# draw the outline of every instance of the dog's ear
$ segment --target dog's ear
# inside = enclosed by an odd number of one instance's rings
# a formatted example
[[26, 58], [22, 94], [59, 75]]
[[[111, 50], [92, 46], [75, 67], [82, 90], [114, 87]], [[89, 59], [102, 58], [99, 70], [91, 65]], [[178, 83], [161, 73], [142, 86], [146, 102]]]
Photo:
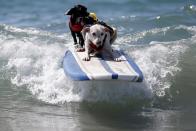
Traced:
[[90, 31], [90, 27], [84, 27], [82, 31], [87, 32], [89, 32]]
[[65, 12], [65, 15], [71, 15], [75, 13], [76, 11], [76, 9], [74, 8], [72, 8], [68, 10]]
[[81, 32], [83, 37], [84, 38], [87, 32], [90, 32], [90, 27], [84, 27]]
[[65, 12], [65, 15], [72, 15], [73, 14], [73, 10], [75, 9], [72, 8], [68, 10]]
[[105, 32], [110, 32], [110, 31], [106, 26], [104, 29]]
[[84, 33], [89, 32], [90, 31], [90, 27], [84, 27], [81, 32]]

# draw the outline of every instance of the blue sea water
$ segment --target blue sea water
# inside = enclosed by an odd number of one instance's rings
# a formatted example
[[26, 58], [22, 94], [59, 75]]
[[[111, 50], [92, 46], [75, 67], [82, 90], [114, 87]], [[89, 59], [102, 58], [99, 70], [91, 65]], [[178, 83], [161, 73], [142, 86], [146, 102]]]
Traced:
[[[126, 130], [141, 131], [173, 131], [196, 130], [196, 110], [195, 94], [196, 80], [196, 0], [90, 0], [35, 0], [31, 1], [23, 0], [0, 0], [0, 130], [5, 131], [58, 131], [71, 130], [76, 131], [80, 130], [89, 131], [97, 130], [112, 131]], [[118, 36], [113, 46], [123, 49], [129, 55], [130, 55], [142, 70], [145, 79], [143, 83], [138, 84], [122, 82], [75, 82], [66, 77], [63, 71], [62, 62], [65, 50], [74, 44], [68, 26], [69, 17], [64, 15], [65, 11], [77, 4], [82, 4], [88, 7], [89, 12], [95, 12], [100, 20], [104, 21], [113, 27], [117, 28]]]

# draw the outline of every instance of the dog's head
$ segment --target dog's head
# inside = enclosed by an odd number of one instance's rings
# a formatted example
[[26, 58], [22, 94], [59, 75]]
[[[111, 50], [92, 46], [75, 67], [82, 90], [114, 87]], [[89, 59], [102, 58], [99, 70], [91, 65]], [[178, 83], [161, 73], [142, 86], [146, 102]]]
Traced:
[[85, 6], [81, 5], [75, 5], [74, 7], [65, 12], [65, 15], [71, 15], [75, 17], [83, 17], [88, 15], [90, 13], [87, 12], [87, 8]]
[[82, 34], [87, 33], [88, 33], [89, 37], [88, 36], [88, 40], [98, 47], [104, 46], [103, 45], [105, 41], [107, 36], [108, 36], [109, 30], [109, 29], [101, 25], [97, 24], [96, 24], [90, 27], [85, 27], [82, 32], [84, 33]]

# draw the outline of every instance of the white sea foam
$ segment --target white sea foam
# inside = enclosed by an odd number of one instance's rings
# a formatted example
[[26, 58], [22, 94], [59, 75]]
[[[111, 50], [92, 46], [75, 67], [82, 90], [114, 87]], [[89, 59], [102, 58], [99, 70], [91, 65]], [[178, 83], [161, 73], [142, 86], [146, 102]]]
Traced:
[[171, 85], [170, 81], [171, 77], [175, 76], [177, 72], [178, 72], [182, 69], [178, 66], [179, 60], [179, 58], [182, 53], [184, 53], [188, 46], [175, 44], [166, 45], [156, 42], [156, 44], [154, 43], [153, 45], [143, 48], [131, 51], [129, 51], [130, 56], [132, 56], [143, 71], [145, 80], [146, 80], [147, 86], [147, 87], [151, 88], [154, 93], [155, 94], [159, 96], [164, 96], [165, 94], [165, 89], [170, 87]]
[[[166, 88], [170, 88], [171, 84], [171, 80], [169, 80], [177, 74], [181, 69], [179, 66], [179, 61], [182, 55], [189, 47], [189, 45], [194, 44], [196, 43], [196, 26], [192, 26], [190, 27], [182, 25], [175, 27], [176, 30], [183, 29], [187, 31], [188, 33], [192, 34], [192, 36], [186, 39], [182, 39], [174, 41], [161, 42], [157, 41], [151, 41], [148, 46], [144, 46], [134, 49], [135, 48], [131, 48], [128, 52], [135, 60], [142, 70], [147, 84], [157, 96], [164, 96], [165, 94], [165, 90]], [[138, 33], [136, 39], [133, 40], [136, 41], [146, 36], [148, 32], [152, 34], [160, 33], [161, 32], [166, 33], [170, 28], [171, 27], [168, 27], [160, 29], [155, 29]], [[122, 40], [126, 41], [131, 42], [131, 38], [126, 37], [123, 39], [122, 37]]]

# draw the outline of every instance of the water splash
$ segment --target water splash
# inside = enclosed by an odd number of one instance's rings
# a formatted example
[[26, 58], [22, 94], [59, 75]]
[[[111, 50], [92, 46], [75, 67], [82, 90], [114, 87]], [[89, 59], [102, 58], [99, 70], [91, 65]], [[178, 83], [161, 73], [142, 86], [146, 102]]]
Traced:
[[171, 84], [170, 82], [171, 77], [174, 77], [181, 69], [182, 68], [178, 67], [179, 59], [180, 55], [184, 53], [187, 47], [185, 45], [181, 45], [175, 44], [167, 45], [161, 44], [157, 42], [156, 41], [156, 45], [154, 41], [154, 44], [150, 46], [143, 48], [131, 51], [129, 51], [130, 56], [132, 56], [135, 60], [142, 70], [144, 74], [144, 78], [145, 78], [147, 84], [157, 96], [164, 96], [165, 94], [165, 89], [170, 88]]

